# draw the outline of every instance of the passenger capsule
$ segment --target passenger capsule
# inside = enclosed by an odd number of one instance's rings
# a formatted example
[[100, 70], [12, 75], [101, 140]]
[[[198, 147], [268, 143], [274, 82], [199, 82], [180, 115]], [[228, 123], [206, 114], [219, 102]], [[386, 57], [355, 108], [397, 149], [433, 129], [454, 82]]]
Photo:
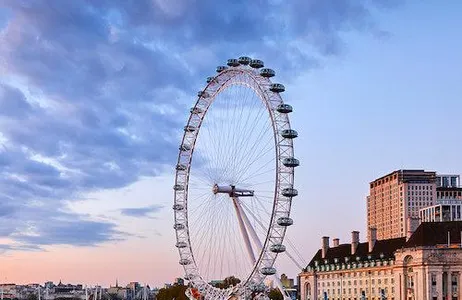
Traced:
[[182, 144], [181, 146], [180, 144], [179, 150], [182, 151], [187, 151], [191, 150], [191, 146], [187, 144]]
[[279, 219], [278, 217], [277, 223], [278, 225], [283, 226], [289, 226], [293, 225], [293, 220], [289, 217], [280, 217]]
[[204, 111], [200, 108], [198, 107], [194, 107], [190, 109], [190, 113], [195, 114], [199, 114], [203, 112]]
[[267, 68], [264, 68], [260, 70], [260, 74], [262, 77], [271, 78], [269, 77], [274, 77], [275, 75], [275, 71], [271, 69]]
[[270, 87], [270, 91], [278, 93], [284, 92], [285, 90], [285, 88], [283, 84], [277, 83], [272, 83]]
[[198, 95], [198, 97], [204, 98], [208, 98], [209, 96], [209, 94], [207, 92], [203, 91], [199, 91], [197, 95]]
[[186, 274], [184, 278], [187, 280], [191, 280], [195, 278], [196, 276], [192, 274]]
[[228, 59], [227, 64], [228, 66], [233, 67], [239, 66], [240, 63], [239, 63], [238, 59]]
[[184, 127], [184, 131], [189, 132], [194, 132], [196, 129], [196, 127], [191, 125], [188, 125]]
[[185, 171], [187, 168], [187, 166], [183, 164], [177, 164], [176, 166], [176, 170], [179, 171]]
[[206, 82], [209, 83], [213, 81], [214, 81], [215, 77], [207, 77]]
[[186, 259], [180, 259], [179, 264], [182, 265], [189, 265], [191, 263], [190, 260]]
[[262, 269], [260, 270], [263, 275], [274, 275], [276, 273], [276, 269], [273, 267], [262, 267], [264, 268], [260, 268]]
[[185, 248], [187, 247], [187, 243], [185, 242], [177, 242], [176, 245], [177, 248]]
[[219, 66], [216, 68], [216, 72], [219, 73], [227, 69], [229, 67], [225, 66]]
[[298, 132], [296, 130], [290, 129], [286, 129], [281, 131], [281, 136], [285, 138], [292, 139], [296, 138], [297, 136], [298, 138]]
[[238, 62], [242, 65], [247, 65], [251, 62], [251, 58], [250, 57], [242, 56], [243, 57], [239, 57]]
[[300, 164], [298, 159], [291, 157], [287, 157], [289, 158], [284, 158], [282, 161], [283, 165], [287, 167], [296, 167], [300, 165], [298, 164]]
[[275, 244], [270, 246], [270, 251], [276, 253], [281, 253], [285, 251], [286, 251], [286, 247], [284, 245], [280, 244]]
[[179, 211], [184, 209], [184, 206], [181, 204], [174, 204], [173, 207], [173, 209]]
[[177, 184], [176, 183], [173, 187], [174, 190], [177, 191], [182, 191], [184, 190], [184, 186]]
[[294, 197], [298, 195], [298, 190], [297, 190], [293, 188], [284, 188], [282, 191], [282, 195], [286, 197]]
[[281, 113], [291, 113], [293, 110], [292, 106], [288, 104], [281, 104], [277, 106], [277, 111]]
[[258, 59], [254, 59], [248, 64], [253, 68], [257, 68], [255, 69], [262, 68], [264, 65], [263, 61], [262, 61]]
[[180, 223], [176, 223], [178, 224], [174, 224], [174, 229], [177, 230], [181, 230], [185, 229], [185, 225]]

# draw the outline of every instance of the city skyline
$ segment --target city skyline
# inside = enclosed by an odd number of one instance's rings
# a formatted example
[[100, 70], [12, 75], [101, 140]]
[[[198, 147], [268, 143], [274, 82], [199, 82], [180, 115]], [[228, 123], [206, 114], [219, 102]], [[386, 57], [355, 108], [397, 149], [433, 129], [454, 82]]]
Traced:
[[[195, 5], [180, 1], [148, 1], [126, 4], [119, 2], [91, 4], [85, 1], [64, 4], [51, 1], [39, 1], [26, 5], [14, 0], [0, 3], [0, 246], [0, 283], [11, 281], [21, 283], [56, 281], [109, 285], [118, 282], [137, 281], [158, 287], [183, 275], [175, 247], [172, 210], [175, 156], [188, 111], [207, 76], [213, 75], [215, 67], [230, 58], [245, 55], [261, 59], [274, 68], [286, 89], [283, 99], [295, 107], [291, 122], [300, 135], [295, 142], [295, 153], [301, 164], [296, 173], [295, 183], [300, 195], [294, 200], [293, 217], [295, 224], [287, 233], [308, 261], [322, 235], [339, 236], [341, 242], [348, 241], [351, 229], [366, 232], [365, 201], [370, 181], [398, 169], [423, 169], [445, 174], [462, 174], [462, 163], [457, 160], [462, 144], [458, 136], [462, 123], [458, 115], [462, 108], [461, 63], [462, 41], [457, 39], [462, 3], [449, 0], [444, 8], [435, 1], [426, 3], [394, 1], [390, 7], [377, 0], [370, 5], [335, 2], [315, 1], [311, 4], [284, 4], [274, 1], [266, 5], [250, 4], [222, 5], [205, 2]], [[298, 270], [287, 259], [280, 259], [281, 271], [294, 278]], [[341, 215], [341, 222], [330, 219]]]

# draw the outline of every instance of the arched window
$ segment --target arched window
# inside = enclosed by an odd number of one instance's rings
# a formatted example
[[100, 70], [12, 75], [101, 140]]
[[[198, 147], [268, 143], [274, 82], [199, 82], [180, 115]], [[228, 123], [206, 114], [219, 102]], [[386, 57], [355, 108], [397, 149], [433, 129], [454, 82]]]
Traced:
[[306, 292], [305, 300], [311, 300], [311, 287], [310, 283], [306, 282], [308, 283], [305, 283], [305, 294]]

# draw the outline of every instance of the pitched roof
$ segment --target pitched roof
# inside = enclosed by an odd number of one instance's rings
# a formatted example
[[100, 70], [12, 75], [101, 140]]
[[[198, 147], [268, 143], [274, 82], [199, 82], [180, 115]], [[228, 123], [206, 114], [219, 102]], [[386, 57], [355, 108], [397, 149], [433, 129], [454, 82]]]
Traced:
[[461, 244], [462, 221], [452, 221], [450, 222], [422, 222], [407, 242], [405, 247], [432, 246], [441, 245], [443, 244], [448, 245], [448, 233], [449, 231], [450, 244]]
[[380, 259], [378, 258], [388, 259], [393, 258], [393, 253], [398, 249], [402, 248], [406, 244], [406, 240], [403, 236], [403, 238], [398, 238], [383, 240], [377, 240], [375, 244], [372, 252], [369, 252], [368, 242], [359, 243], [357, 247], [356, 251], [352, 256], [351, 251], [351, 244], [342, 244], [336, 247], [327, 248], [326, 257], [322, 259], [322, 252], [320, 248], [311, 260], [308, 266], [315, 267], [315, 261], [322, 262], [326, 259], [329, 263], [333, 263], [336, 258], [341, 262], [345, 262], [345, 258], [347, 258], [351, 261], [356, 261], [358, 256], [361, 261], [365, 260], [369, 260], [369, 256], [373, 259]]
[[422, 222], [407, 242], [405, 237], [382, 240], [377, 240], [375, 244], [372, 252], [368, 252], [368, 242], [359, 243], [355, 254], [351, 255], [351, 244], [342, 244], [336, 247], [327, 248], [326, 257], [322, 259], [322, 249], [318, 250], [311, 260], [308, 266], [315, 267], [315, 262], [324, 263], [324, 259], [329, 263], [334, 263], [335, 259], [343, 263], [348, 256], [349, 261], [356, 261], [357, 256], [362, 260], [369, 260], [370, 255], [372, 260], [380, 258], [387, 259], [394, 258], [394, 253], [397, 249], [424, 246], [448, 245], [448, 233], [449, 231], [450, 244], [456, 244], [461, 245], [462, 221], [452, 221], [450, 222]]

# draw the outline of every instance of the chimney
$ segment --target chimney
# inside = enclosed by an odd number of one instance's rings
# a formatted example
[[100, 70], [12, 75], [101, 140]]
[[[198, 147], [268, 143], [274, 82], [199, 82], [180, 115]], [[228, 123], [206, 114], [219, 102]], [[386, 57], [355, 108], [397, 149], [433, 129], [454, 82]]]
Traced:
[[408, 217], [406, 221], [407, 229], [406, 241], [409, 240], [412, 235], [417, 227], [418, 227], [419, 223], [419, 219], [418, 218]]
[[326, 257], [327, 251], [329, 248], [329, 237], [325, 236], [323, 237], [322, 238], [322, 258], [324, 259]]
[[371, 227], [369, 228], [368, 243], [369, 253], [372, 252], [374, 247], [377, 240], [377, 229], [375, 227]]
[[339, 238], [334, 238], [333, 241], [333, 247], [338, 247], [339, 245]]
[[351, 251], [351, 255], [354, 255], [356, 252], [359, 242], [359, 231], [353, 231], [352, 234]]

